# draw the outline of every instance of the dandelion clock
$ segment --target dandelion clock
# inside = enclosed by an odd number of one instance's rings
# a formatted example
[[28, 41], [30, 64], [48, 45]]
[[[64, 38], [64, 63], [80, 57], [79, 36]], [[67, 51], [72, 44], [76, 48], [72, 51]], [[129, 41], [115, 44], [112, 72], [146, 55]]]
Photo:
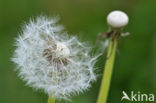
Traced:
[[90, 84], [91, 82], [96, 80], [96, 76], [94, 72], [94, 65], [98, 56], [93, 56], [89, 55], [91, 50], [89, 46], [84, 43], [80, 42], [77, 38], [73, 36], [69, 36], [64, 30], [62, 26], [58, 25], [58, 19], [56, 18], [49, 18], [41, 16], [36, 19], [37, 20], [32, 20], [27, 24], [23, 26], [23, 29], [21, 35], [20, 34], [18, 38], [16, 38], [16, 44], [15, 42], [16, 48], [12, 61], [17, 65], [16, 69], [18, 72], [20, 78], [25, 81], [27, 85], [35, 89], [36, 90], [42, 90], [51, 98], [49, 101], [59, 100], [63, 99], [68, 100], [71, 95], [80, 93], [86, 90], [91, 86]]

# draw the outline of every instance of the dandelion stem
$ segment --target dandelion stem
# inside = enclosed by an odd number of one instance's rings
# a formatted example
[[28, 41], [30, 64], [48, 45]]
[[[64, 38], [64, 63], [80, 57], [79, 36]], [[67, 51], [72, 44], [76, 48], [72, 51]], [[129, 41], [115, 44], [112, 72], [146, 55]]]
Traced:
[[104, 68], [104, 72], [102, 80], [102, 83], [100, 89], [99, 96], [97, 102], [98, 103], [106, 103], [107, 101], [108, 94], [111, 81], [111, 79], [113, 68], [115, 56], [117, 44], [117, 38], [115, 38], [112, 42], [112, 39], [109, 40], [109, 45], [107, 54], [107, 58], [106, 63]]
[[48, 102], [49, 103], [55, 103], [55, 98], [51, 98], [49, 95]]

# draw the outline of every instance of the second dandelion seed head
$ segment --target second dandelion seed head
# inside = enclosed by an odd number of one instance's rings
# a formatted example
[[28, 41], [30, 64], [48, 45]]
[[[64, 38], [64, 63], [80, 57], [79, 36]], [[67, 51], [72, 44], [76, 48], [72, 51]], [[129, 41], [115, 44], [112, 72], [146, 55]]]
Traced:
[[107, 17], [107, 21], [108, 25], [109, 25], [114, 28], [121, 28], [127, 25], [129, 20], [129, 19], [126, 13], [122, 12], [124, 11], [115, 10], [115, 11], [110, 12]]

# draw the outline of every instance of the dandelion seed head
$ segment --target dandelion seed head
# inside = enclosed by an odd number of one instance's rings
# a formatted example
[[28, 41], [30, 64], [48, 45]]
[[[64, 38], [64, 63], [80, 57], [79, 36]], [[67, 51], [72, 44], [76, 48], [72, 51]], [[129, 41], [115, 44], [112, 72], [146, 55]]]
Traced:
[[80, 93], [86, 90], [91, 87], [90, 83], [96, 80], [96, 76], [94, 72], [95, 70], [94, 66], [96, 62], [98, 55], [96, 56], [92, 56], [90, 55], [91, 47], [88, 45], [79, 41], [76, 36], [69, 36], [64, 30], [62, 26], [58, 25], [58, 19], [56, 18], [49, 18], [41, 16], [42, 17], [39, 17], [35, 20], [30, 20], [29, 24], [24, 25], [22, 34], [17, 38], [16, 39], [16, 49], [13, 57], [12, 60], [17, 65], [17, 69], [16, 69], [18, 72], [20, 77], [25, 81], [27, 85], [34, 88], [34, 89], [38, 89], [42, 90], [46, 93], [53, 98], [60, 99], [64, 99], [68, 100], [71, 95]]
[[111, 27], [116, 28], [120, 28], [126, 26], [128, 23], [129, 19], [126, 13], [122, 12], [123, 11], [115, 10], [117, 11], [113, 11], [108, 14], [107, 18], [107, 22]]

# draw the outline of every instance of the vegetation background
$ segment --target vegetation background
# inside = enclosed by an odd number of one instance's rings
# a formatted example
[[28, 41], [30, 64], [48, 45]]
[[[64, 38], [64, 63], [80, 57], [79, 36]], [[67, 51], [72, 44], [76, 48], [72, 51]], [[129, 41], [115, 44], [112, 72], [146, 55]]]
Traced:
[[[106, 31], [108, 27], [106, 21], [106, 17], [109, 12], [116, 9], [125, 11], [129, 16], [130, 20], [129, 24], [125, 29], [125, 31], [129, 31], [131, 35], [121, 40], [120, 50], [120, 54], [117, 54], [116, 59], [115, 66], [112, 79], [112, 83], [110, 88], [110, 92], [108, 100], [108, 103], [121, 103], [122, 92], [123, 90], [130, 94], [130, 91], [145, 93], [156, 93], [156, 0], [0, 0], [0, 103], [46, 103], [47, 99], [47, 95], [46, 95], [40, 91], [36, 91], [32, 90], [32, 88], [25, 86], [25, 83], [17, 77], [17, 73], [14, 70], [15, 66], [10, 60], [11, 57], [15, 48], [13, 45], [14, 43], [14, 39], [20, 33], [22, 24], [28, 21], [30, 17], [35, 17], [41, 14], [48, 15], [46, 16], [60, 15], [61, 21], [66, 28], [69, 33], [77, 35], [83, 40], [89, 41], [93, 43], [95, 42], [98, 33]], [[95, 103], [97, 98], [100, 85], [101, 77], [100, 75], [97, 82], [93, 84], [92, 88], [88, 91], [78, 96], [72, 96], [72, 103]], [[104, 59], [98, 62], [98, 64], [101, 75], [102, 73], [104, 63]]]

